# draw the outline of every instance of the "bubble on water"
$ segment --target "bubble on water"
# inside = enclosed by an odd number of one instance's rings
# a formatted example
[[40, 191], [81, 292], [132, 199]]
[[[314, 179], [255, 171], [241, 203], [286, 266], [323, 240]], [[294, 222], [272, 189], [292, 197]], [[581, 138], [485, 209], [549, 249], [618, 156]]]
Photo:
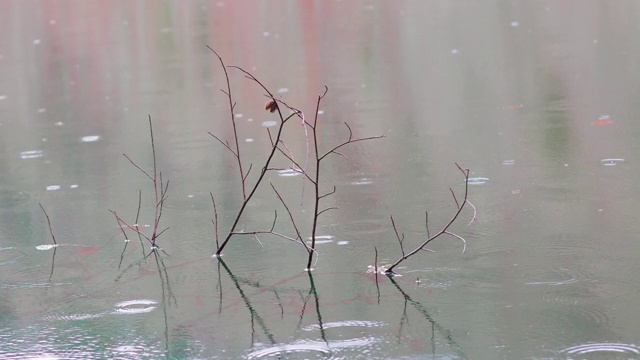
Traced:
[[243, 118], [244, 115], [242, 113], [238, 113], [234, 115], [236, 116], [234, 117], [239, 118]]
[[337, 242], [337, 245], [345, 245], [349, 244], [349, 241], [341, 241]]
[[508, 166], [516, 164], [514, 160], [504, 160], [503, 162], [502, 160], [502, 165]]
[[253, 122], [254, 119], [253, 118], [249, 118], [245, 121], [249, 122]]
[[521, 24], [517, 21], [512, 21], [510, 24], [511, 27], [517, 27]]
[[324, 110], [319, 110], [318, 113], [320, 115], [324, 114]]
[[71, 189], [75, 189], [78, 188], [79, 185], [77, 184], [73, 184], [69, 186]]
[[250, 143], [254, 141], [254, 139], [252, 138], [247, 138], [246, 137], [245, 142]]
[[458, 54], [459, 50], [458, 52], [458, 49], [452, 49], [451, 52], [451, 54]]
[[50, 26], [51, 25], [55, 25], [56, 24], [56, 20], [52, 19], [49, 21]]
[[7, 98], [7, 96], [5, 95], [0, 95], [0, 100], [6, 100]]
[[264, 32], [263, 33], [264, 38], [265, 37], [269, 37], [270, 35], [270, 33], [266, 31]]
[[100, 136], [96, 135], [88, 135], [90, 136], [85, 136], [81, 138], [81, 142], [94, 142], [99, 140], [100, 138]]
[[63, 126], [64, 124], [63, 122], [59, 121], [53, 124], [56, 126]]
[[266, 127], [272, 127], [277, 125], [278, 123], [275, 121], [266, 121], [262, 122], [261, 126]]
[[289, 91], [289, 89], [287, 88], [279, 88], [277, 91], [277, 93], [281, 94], [288, 93]]
[[34, 45], [38, 45], [41, 44], [41, 39], [34, 39], [33, 42]]
[[626, 159], [618, 158], [608, 158], [606, 159], [601, 159], [600, 161], [602, 166], [615, 166], [624, 162], [625, 160]]
[[36, 111], [39, 113], [44, 113], [46, 112], [46, 108], [40, 108]]
[[31, 150], [27, 151], [24, 151], [20, 153], [21, 160], [22, 159], [30, 159], [39, 158], [43, 156], [43, 152], [40, 150]]
[[59, 185], [50, 185], [46, 187], [46, 190], [49, 191], [55, 191], [60, 189], [62, 187]]
[[482, 185], [487, 183], [490, 179], [485, 177], [472, 177], [467, 180], [467, 183], [470, 185]]
[[40, 245], [36, 246], [36, 249], [39, 250], [49, 250], [54, 248], [58, 246], [57, 244], [42, 244], [44, 245]]

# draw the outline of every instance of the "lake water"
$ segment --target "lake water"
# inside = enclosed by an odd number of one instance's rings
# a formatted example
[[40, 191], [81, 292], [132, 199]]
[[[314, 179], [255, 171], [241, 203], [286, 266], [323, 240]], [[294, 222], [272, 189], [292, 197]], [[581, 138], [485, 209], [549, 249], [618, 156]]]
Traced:
[[[640, 115], [639, 3], [635, 1], [392, 1], [274, 1], [108, 2], [0, 1], [0, 323], [0, 359], [200, 359], [319, 358], [346, 359], [640, 359], [640, 253], [638, 212]], [[209, 44], [229, 64], [240, 66], [257, 76], [278, 98], [313, 116], [317, 97], [329, 86], [318, 116], [319, 147], [326, 150], [348, 139], [347, 121], [355, 137], [385, 136], [381, 139], [355, 143], [323, 162], [321, 192], [337, 191], [322, 204], [336, 208], [320, 216], [317, 263], [309, 274], [304, 247], [272, 235], [232, 237], [221, 261], [211, 257], [216, 248], [210, 191], [216, 199], [220, 236], [226, 235], [243, 200], [235, 157], [208, 133], [233, 141], [224, 74]], [[294, 237], [286, 213], [268, 183], [281, 191], [305, 240], [311, 234], [313, 187], [291, 171], [269, 171], [240, 221], [238, 231], [270, 230], [275, 210], [279, 211], [275, 231]], [[276, 130], [279, 117], [264, 110], [264, 92], [235, 69], [229, 69], [240, 145], [248, 186], [255, 182], [270, 146], [268, 132]], [[466, 252], [456, 237], [441, 237], [429, 248], [399, 265], [393, 278], [366, 273], [378, 250], [378, 264], [389, 264], [402, 255], [390, 219], [391, 214], [408, 250], [425, 239], [425, 210], [432, 234], [445, 224], [456, 210], [449, 187], [461, 197], [465, 182], [455, 163], [470, 169], [469, 196], [478, 214], [466, 208], [450, 230], [467, 240]], [[139, 223], [149, 234], [154, 222], [154, 190], [152, 182], [121, 155], [125, 153], [146, 171], [153, 172], [148, 116], [152, 117], [158, 170], [170, 183], [159, 229], [170, 227], [157, 240], [164, 252], [149, 254], [149, 244], [127, 229], [128, 243], [110, 209], [133, 225], [142, 196]], [[282, 135], [288, 148], [304, 160], [306, 142], [299, 118]], [[53, 245], [46, 218], [39, 204], [47, 211], [58, 246]], [[292, 164], [279, 155], [273, 167], [284, 168]]]

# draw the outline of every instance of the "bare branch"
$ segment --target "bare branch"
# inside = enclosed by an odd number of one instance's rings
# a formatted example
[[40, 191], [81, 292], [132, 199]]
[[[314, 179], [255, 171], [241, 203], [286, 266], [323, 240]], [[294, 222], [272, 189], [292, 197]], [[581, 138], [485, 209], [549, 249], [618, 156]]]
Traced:
[[307, 251], [308, 253], [312, 253], [312, 248], [309, 247], [303, 239], [298, 228], [293, 216], [289, 208], [285, 202], [280, 194], [272, 183], [270, 183], [271, 186], [276, 195], [284, 207], [288, 215], [293, 226], [297, 237], [300, 241]]
[[467, 203], [472, 207], [473, 211], [473, 216], [469, 223], [468, 223], [467, 227], [468, 227], [475, 221], [477, 213], [477, 210], [475, 206], [468, 200], [466, 200], [466, 204]]
[[333, 189], [333, 190], [323, 195], [319, 196], [319, 199], [321, 199], [330, 195], [334, 194], [336, 191], [336, 187], [334, 184]]
[[[465, 181], [464, 195], [462, 200], [456, 211], [442, 229], [433, 235], [430, 236], [412, 251], [406, 254], [403, 253], [403, 256], [390, 266], [385, 273], [389, 275], [394, 274], [393, 269], [402, 262], [412, 256], [426, 248], [427, 244], [444, 234], [456, 237], [463, 242], [463, 254], [466, 249], [466, 241], [460, 236], [450, 232], [448, 230], [458, 217], [468, 202], [468, 187], [469, 169], [464, 169], [457, 164], [455, 164], [462, 173]], [[395, 231], [395, 224], [392, 223]], [[427, 225], [428, 223], [428, 216], [427, 218]], [[454, 197], [454, 199], [458, 200]], [[396, 235], [397, 237], [397, 230]]]
[[[228, 100], [230, 112], [230, 120], [232, 124], [233, 131], [235, 143], [235, 152], [233, 151], [231, 152], [235, 154], [238, 165], [241, 180], [241, 186], [242, 190], [243, 198], [246, 198], [246, 187], [244, 179], [245, 177], [242, 165], [240, 153], [239, 141], [234, 111], [236, 103], [233, 100], [229, 76], [226, 66], [222, 58], [214, 49], [207, 45], [207, 47], [215, 54], [219, 61], [224, 72], [226, 81], [227, 89], [226, 93]], [[227, 148], [231, 149], [228, 145]]]
[[451, 193], [454, 200], [457, 208], [461, 207], [460, 206], [457, 199], [455, 194], [451, 188], [449, 188], [450, 192]]
[[155, 179], [133, 161], [128, 155], [124, 154], [123, 155], [129, 162], [143, 173], [150, 179], [153, 181]]
[[226, 148], [235, 156], [233, 157], [238, 157], [238, 156], [230, 146], [228, 142], [225, 142], [223, 141], [218, 137], [212, 133], [210, 132], [207, 133], [212, 136]]
[[445, 231], [444, 234], [448, 234], [449, 235], [457, 238], [463, 242], [463, 249], [461, 253], [462, 254], [464, 254], [466, 250], [466, 240], [462, 237], [458, 235], [448, 231]]
[[318, 216], [327, 211], [332, 210], [336, 210], [339, 208], [335, 207], [331, 207], [324, 209], [318, 212], [317, 216]]
[[47, 220], [49, 229], [50, 230], [50, 234], [52, 238], [54, 245], [57, 246], [57, 243], [54, 235], [52, 229], [50, 219], [46, 211], [40, 202], [39, 205], [43, 212]]
[[215, 234], [216, 246], [219, 246], [219, 241], [218, 222], [218, 216], [216, 204], [212, 192], [210, 192], [210, 195], [213, 206], [214, 212], [214, 218], [212, 221], [214, 226], [215, 232]]
[[347, 140], [335, 146], [329, 150], [321, 156], [319, 157], [320, 161], [330, 154], [333, 153], [340, 155], [346, 158], [344, 155], [336, 151], [337, 150], [346, 145], [351, 144], [357, 142], [375, 139], [383, 138], [385, 136], [376, 136], [368, 137], [353, 139], [353, 134], [350, 126], [345, 122], [344, 124], [346, 125], [349, 131], [349, 135]]
[[429, 226], [428, 222], [429, 218], [428, 220], [428, 211], [425, 211], [425, 225], [428, 239], [430, 236]]

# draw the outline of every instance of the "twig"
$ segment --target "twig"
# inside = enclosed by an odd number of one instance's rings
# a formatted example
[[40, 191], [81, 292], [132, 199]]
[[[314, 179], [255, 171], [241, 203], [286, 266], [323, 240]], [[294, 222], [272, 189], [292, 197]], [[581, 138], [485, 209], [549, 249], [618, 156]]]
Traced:
[[227, 95], [229, 105], [230, 119], [232, 124], [235, 144], [235, 152], [229, 147], [228, 143], [224, 143], [217, 137], [211, 133], [208, 133], [215, 138], [228, 148], [233, 153], [236, 158], [240, 175], [243, 199], [246, 199], [246, 176], [243, 171], [236, 123], [235, 115], [234, 111], [235, 105], [233, 101], [230, 82], [229, 75], [227, 71], [227, 67], [219, 54], [214, 49], [207, 45], [207, 48], [213, 52], [219, 60], [220, 63], [225, 75], [227, 90], [228, 91], [220, 90]]
[[[462, 169], [456, 162], [456, 165], [464, 176], [465, 180], [464, 196], [461, 202], [458, 202], [454, 193], [452, 192], [454, 200], [457, 206], [457, 210], [441, 230], [431, 236], [430, 236], [411, 252], [405, 254], [401, 244], [402, 256], [385, 271], [386, 275], [392, 275], [396, 273], [392, 272], [394, 268], [405, 260], [419, 252], [426, 249], [427, 244], [444, 234], [450, 235], [459, 239], [463, 242], [463, 254], [466, 249], [466, 240], [462, 237], [449, 231], [450, 226], [454, 223], [464, 208], [465, 204], [469, 203], [467, 199], [468, 197], [468, 187], [469, 169]], [[395, 225], [392, 220], [392, 225], [398, 237], [395, 227]], [[428, 229], [428, 214], [427, 216], [427, 227]]]
[[43, 212], [47, 220], [49, 229], [50, 230], [50, 234], [52, 238], [55, 247], [57, 244], [54, 234], [52, 230], [50, 219], [46, 211], [40, 202], [39, 205]]

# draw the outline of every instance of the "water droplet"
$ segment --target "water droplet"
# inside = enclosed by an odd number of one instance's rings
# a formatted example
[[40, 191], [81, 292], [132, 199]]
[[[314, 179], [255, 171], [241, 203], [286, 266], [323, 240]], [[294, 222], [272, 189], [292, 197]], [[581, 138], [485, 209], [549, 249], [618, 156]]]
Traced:
[[512, 21], [510, 24], [511, 27], [517, 27], [521, 24], [517, 21]]
[[277, 125], [278, 123], [275, 121], [266, 121], [262, 122], [261, 126], [266, 127], [272, 127]]
[[239, 118], [243, 118], [244, 115], [242, 113], [238, 113], [234, 115], [236, 116], [234, 117]]
[[39, 158], [43, 156], [43, 152], [40, 150], [31, 150], [27, 151], [24, 151], [20, 153], [21, 160], [22, 159], [28, 159]]
[[50, 185], [46, 187], [46, 190], [49, 191], [55, 191], [60, 189], [62, 187], [59, 185]]
[[246, 137], [245, 142], [250, 143], [254, 141], [254, 139], [252, 138], [247, 138]]
[[100, 138], [100, 136], [96, 135], [91, 135], [89, 136], [85, 136], [81, 138], [81, 142], [94, 142], [99, 140]]
[[287, 88], [279, 88], [277, 91], [277, 93], [281, 94], [288, 93], [289, 91], [289, 89]]
[[41, 39], [34, 39], [33, 42], [34, 45], [38, 45], [41, 44]]
[[64, 124], [63, 122], [59, 121], [53, 124], [56, 126], [63, 126]]
[[507, 166], [515, 164], [515, 161], [513, 160], [504, 160], [501, 164]]
[[320, 115], [324, 114], [324, 110], [319, 110], [318, 113]]
[[606, 158], [608, 159], [604, 159], [600, 160], [602, 166], [615, 166], [624, 162], [625, 160], [626, 159], [618, 158]]
[[266, 31], [264, 32], [263, 33], [264, 38], [265, 37], [269, 37], [270, 33]]
[[451, 54], [458, 54], [459, 50], [458, 52], [458, 49], [452, 49], [451, 52]]
[[351, 182], [352, 185], [365, 185], [372, 184], [372, 182], [373, 182], [371, 178], [364, 177], [362, 178]]
[[51, 25], [55, 25], [56, 24], [56, 20], [52, 19], [49, 21], [50, 26]]
[[36, 111], [39, 113], [44, 113], [46, 112], [46, 108], [40, 108]]
[[75, 184], [74, 184], [70, 185], [71, 190], [72, 189], [74, 189], [78, 188], [79, 185]]
[[302, 174], [301, 173], [299, 169], [295, 169], [291, 168], [292, 169], [287, 169], [279, 170], [278, 173], [279, 176], [286, 177], [298, 176]]
[[0, 95], [0, 100], [6, 100], [7, 98], [7, 96], [5, 95]]
[[467, 182], [470, 185], [482, 185], [487, 183], [490, 179], [485, 177], [471, 177], [473, 178], [469, 178]]

